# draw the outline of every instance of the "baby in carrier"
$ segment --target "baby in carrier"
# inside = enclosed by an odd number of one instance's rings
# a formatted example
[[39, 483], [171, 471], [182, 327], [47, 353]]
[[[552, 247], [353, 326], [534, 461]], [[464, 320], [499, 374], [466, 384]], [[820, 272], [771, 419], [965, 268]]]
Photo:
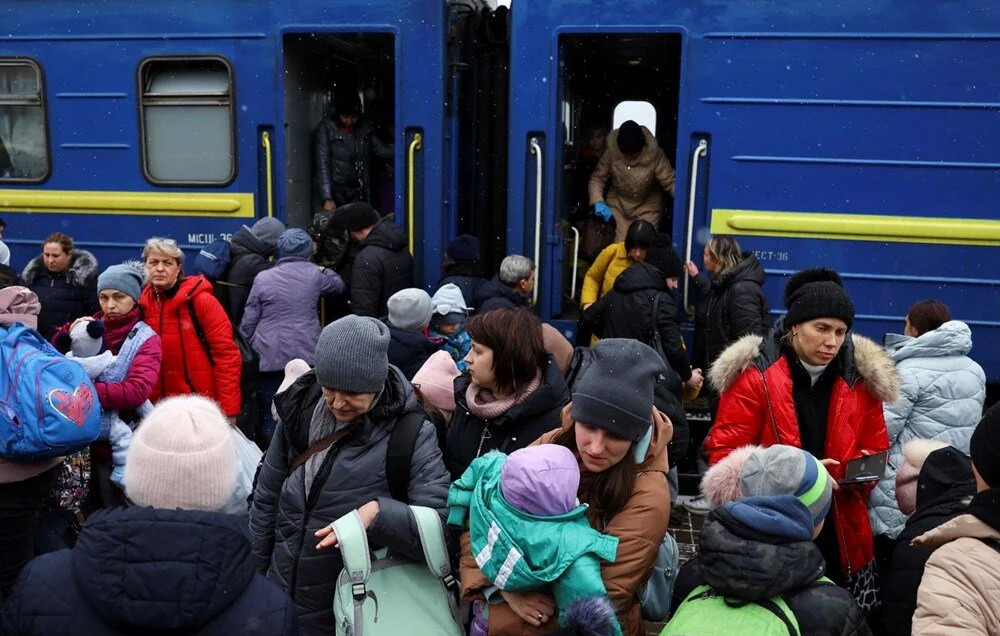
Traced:
[[[570, 450], [560, 445], [544, 444], [518, 450], [508, 456], [500, 452], [492, 452], [473, 461], [459, 480], [451, 485], [449, 496], [449, 526], [469, 530], [472, 552], [480, 569], [497, 590], [512, 592], [545, 591], [552, 594], [559, 612], [559, 625], [570, 628], [567, 633], [623, 634], [611, 608], [601, 575], [601, 559], [614, 562], [617, 554], [618, 539], [598, 532], [591, 527], [585, 515], [588, 508], [577, 501], [580, 476], [578, 462]], [[488, 605], [476, 603], [471, 636], [485, 636], [489, 622]]]

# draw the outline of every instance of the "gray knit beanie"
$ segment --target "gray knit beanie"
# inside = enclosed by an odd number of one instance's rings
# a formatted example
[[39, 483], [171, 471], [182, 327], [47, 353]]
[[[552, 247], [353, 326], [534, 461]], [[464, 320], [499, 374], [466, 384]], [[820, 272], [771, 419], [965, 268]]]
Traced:
[[387, 354], [390, 337], [388, 327], [380, 321], [370, 317], [348, 315], [326, 326], [321, 333], [316, 346], [315, 357], [315, 369], [318, 381], [322, 387], [353, 393], [378, 393], [383, 389], [388, 375], [389, 364]]
[[799, 448], [785, 445], [775, 445], [752, 452], [743, 465], [740, 477], [740, 484], [743, 495], [747, 497], [764, 496], [793, 495], [808, 508], [813, 518], [814, 527], [824, 520], [831, 506], [833, 482], [826, 469], [812, 454]]
[[423, 289], [415, 288], [409, 288], [398, 291], [387, 300], [388, 320], [391, 326], [406, 331], [420, 331], [427, 327], [431, 319], [432, 313], [431, 297]]
[[577, 380], [572, 396], [572, 418], [590, 426], [597, 427], [634, 442], [642, 438], [652, 424], [651, 415], [655, 384], [666, 371], [666, 367], [658, 354], [648, 346], [632, 339], [602, 339], [592, 347], [592, 361], [581, 378]]
[[250, 230], [253, 235], [259, 240], [270, 250], [274, 250], [277, 246], [278, 240], [281, 233], [285, 231], [286, 227], [280, 220], [272, 217], [264, 217], [254, 223]]
[[142, 273], [138, 268], [128, 264], [117, 264], [109, 267], [97, 277], [97, 293], [109, 289], [123, 292], [138, 302], [144, 282]]

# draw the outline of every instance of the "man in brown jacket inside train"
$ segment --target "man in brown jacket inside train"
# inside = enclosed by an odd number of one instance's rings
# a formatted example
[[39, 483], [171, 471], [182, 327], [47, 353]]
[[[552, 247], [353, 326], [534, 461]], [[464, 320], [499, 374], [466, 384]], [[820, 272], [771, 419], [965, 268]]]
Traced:
[[[629, 119], [608, 136], [607, 147], [589, 181], [589, 198], [596, 214], [608, 221], [613, 214], [616, 224], [615, 242], [624, 241], [628, 227], [632, 221], [639, 218], [649, 221], [658, 229], [662, 210], [662, 189], [674, 195], [675, 173], [669, 161], [649, 130]], [[610, 176], [611, 184], [605, 197], [605, 189]]]

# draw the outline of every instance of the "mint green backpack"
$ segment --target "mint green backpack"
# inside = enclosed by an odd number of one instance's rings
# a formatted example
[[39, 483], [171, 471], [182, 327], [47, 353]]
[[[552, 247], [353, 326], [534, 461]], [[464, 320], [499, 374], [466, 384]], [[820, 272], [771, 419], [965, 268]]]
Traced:
[[[779, 596], [736, 605], [726, 598], [718, 594], [707, 585], [702, 585], [691, 592], [677, 609], [672, 618], [660, 632], [660, 636], [719, 636], [727, 634], [737, 634], [741, 636], [800, 636], [798, 621], [784, 599]], [[821, 576], [814, 584], [834, 584], [830, 579]]]
[[424, 554], [424, 562], [416, 562], [383, 550], [377, 552], [373, 561], [365, 529], [357, 512], [352, 511], [333, 522], [345, 565], [338, 578], [333, 607], [337, 636], [460, 636], [464, 634], [453, 588], [458, 584], [452, 575], [442, 522], [437, 512], [427, 507], [409, 506], [417, 525]]

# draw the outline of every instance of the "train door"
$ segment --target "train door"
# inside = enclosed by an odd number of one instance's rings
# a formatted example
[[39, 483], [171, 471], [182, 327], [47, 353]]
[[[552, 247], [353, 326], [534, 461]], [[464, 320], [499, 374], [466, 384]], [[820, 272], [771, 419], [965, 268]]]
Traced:
[[[607, 151], [608, 134], [626, 121], [632, 120], [648, 129], [672, 166], [676, 165], [681, 48], [680, 33], [601, 33], [561, 34], [558, 39], [558, 75], [555, 136], [558, 155], [555, 160], [552, 233], [548, 242], [550, 249], [540, 271], [545, 317], [575, 322], [579, 314], [581, 289], [587, 270], [601, 250], [615, 240], [615, 224], [603, 222], [594, 215], [591, 194], [605, 194], [613, 183], [592, 178], [601, 156]], [[651, 198], [660, 212], [658, 231], [669, 234], [673, 226], [674, 204], [672, 194], [653, 182]]]
[[[369, 156], [358, 156], [355, 149], [336, 149], [336, 160], [365, 162], [367, 170], [349, 170], [351, 183], [339, 183], [343, 196], [356, 200], [366, 200], [383, 214], [394, 212], [393, 156], [383, 151], [391, 147], [394, 137], [395, 111], [395, 89], [394, 36], [389, 33], [290, 33], [283, 36], [284, 128], [284, 202], [289, 226], [306, 227], [315, 213], [321, 210], [331, 194], [317, 163], [317, 135], [333, 126], [344, 127], [336, 108], [339, 103], [360, 110], [359, 117], [350, 127], [368, 132], [374, 140]], [[344, 138], [336, 138], [327, 145], [346, 142]]]

